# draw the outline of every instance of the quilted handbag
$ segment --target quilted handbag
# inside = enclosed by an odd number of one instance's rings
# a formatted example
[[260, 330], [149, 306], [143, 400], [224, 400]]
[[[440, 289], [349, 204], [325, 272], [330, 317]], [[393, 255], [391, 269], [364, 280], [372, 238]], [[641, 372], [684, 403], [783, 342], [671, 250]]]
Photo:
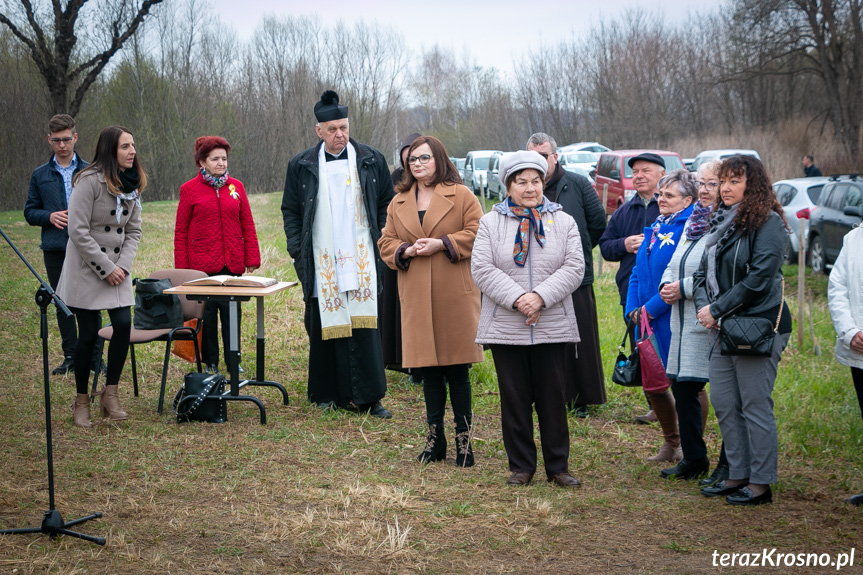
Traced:
[[641, 376], [638, 351], [637, 347], [631, 346], [629, 355], [626, 354], [626, 349], [627, 341], [633, 342], [635, 325], [628, 322], [627, 329], [619, 347], [619, 351], [612, 374], [612, 381], [619, 385], [627, 387], [641, 387]]
[[642, 306], [640, 322], [640, 339], [637, 344], [639, 355], [639, 361], [641, 369], [642, 386], [645, 391], [655, 393], [663, 393], [669, 389], [670, 383], [666, 375], [666, 371], [660, 354], [656, 337], [650, 325], [646, 310]]
[[782, 298], [775, 324], [766, 318], [737, 315], [728, 316], [720, 320], [720, 331], [719, 335], [721, 355], [768, 356], [772, 354], [774, 341], [779, 325], [784, 304], [784, 277], [782, 283]]

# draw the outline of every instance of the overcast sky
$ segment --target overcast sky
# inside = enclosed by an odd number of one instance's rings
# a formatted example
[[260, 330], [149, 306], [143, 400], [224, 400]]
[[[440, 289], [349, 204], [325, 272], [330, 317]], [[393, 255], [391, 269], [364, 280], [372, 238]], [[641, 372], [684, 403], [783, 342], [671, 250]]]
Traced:
[[649, 4], [632, 0], [542, 0], [538, 2], [519, 0], [474, 1], [468, 0], [332, 0], [321, 2], [290, 0], [209, 0], [223, 22], [234, 28], [243, 40], [249, 39], [260, 19], [267, 14], [309, 15], [316, 12], [325, 23], [342, 19], [346, 22], [353, 22], [359, 19], [391, 26], [400, 33], [409, 47], [416, 51], [436, 44], [452, 48], [460, 58], [466, 47], [476, 64], [486, 67], [494, 66], [505, 72], [512, 70], [513, 59], [519, 59], [524, 51], [542, 44], [550, 45], [587, 31], [602, 19], [609, 20], [623, 14], [626, 9], [640, 7], [658, 11], [669, 21], [682, 21], [692, 12], [715, 3], [690, 0], [652, 0]]

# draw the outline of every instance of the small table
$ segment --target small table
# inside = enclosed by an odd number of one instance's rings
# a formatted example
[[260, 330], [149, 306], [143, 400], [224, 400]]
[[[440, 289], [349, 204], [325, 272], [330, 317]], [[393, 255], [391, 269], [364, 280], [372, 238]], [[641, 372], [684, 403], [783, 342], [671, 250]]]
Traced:
[[[239, 390], [248, 385], [265, 386], [274, 387], [281, 391], [284, 405], [289, 405], [289, 400], [286, 390], [280, 383], [265, 380], [264, 361], [265, 356], [264, 317], [264, 297], [297, 285], [297, 282], [280, 282], [266, 287], [202, 286], [183, 285], [164, 290], [164, 293], [183, 295], [188, 299], [199, 301], [229, 301], [229, 355], [226, 359], [230, 374], [230, 390], [222, 394], [208, 397], [225, 401], [251, 401], [259, 407], [261, 424], [266, 424], [265, 408], [257, 397], [239, 394]], [[238, 302], [248, 301], [253, 297], [257, 298], [257, 345], [256, 372], [254, 380], [240, 380], [238, 371], [239, 361], [239, 338], [240, 328], [238, 320]], [[195, 397], [191, 396], [183, 399], [177, 407], [179, 412], [186, 400], [193, 401]]]

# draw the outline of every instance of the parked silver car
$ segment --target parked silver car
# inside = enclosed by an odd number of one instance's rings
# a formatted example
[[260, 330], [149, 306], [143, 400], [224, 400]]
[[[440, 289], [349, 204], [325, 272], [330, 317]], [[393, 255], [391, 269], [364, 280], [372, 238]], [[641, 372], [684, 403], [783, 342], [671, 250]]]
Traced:
[[454, 164], [458, 171], [460, 179], [464, 180], [464, 169], [466, 161], [465, 158], [449, 157], [449, 160]]
[[498, 150], [478, 150], [468, 152], [466, 157], [463, 178], [464, 185], [471, 189], [475, 194], [479, 194], [481, 190], [486, 188], [487, 182], [487, 172], [490, 159], [496, 154], [501, 154], [502, 152]]
[[799, 218], [797, 214], [805, 209], [810, 213], [815, 209], [820, 192], [830, 178], [823, 177], [783, 179], [774, 183], [773, 187], [791, 229], [788, 246], [785, 257], [785, 263], [797, 264], [799, 248], [799, 234], [800, 226], [803, 226], [804, 240], [804, 250], [808, 250], [809, 226], [809, 217]]
[[487, 174], [487, 182], [488, 198], [496, 198], [501, 202], [506, 196], [506, 188], [505, 183], [500, 180], [499, 175], [499, 164], [503, 154], [501, 153], [495, 153], [490, 159]]
[[705, 150], [698, 154], [689, 167], [690, 171], [696, 172], [701, 165], [710, 161], [717, 160], [723, 160], [729, 157], [737, 155], [749, 155], [761, 159], [757, 151], [750, 149], [718, 149], [714, 150]]

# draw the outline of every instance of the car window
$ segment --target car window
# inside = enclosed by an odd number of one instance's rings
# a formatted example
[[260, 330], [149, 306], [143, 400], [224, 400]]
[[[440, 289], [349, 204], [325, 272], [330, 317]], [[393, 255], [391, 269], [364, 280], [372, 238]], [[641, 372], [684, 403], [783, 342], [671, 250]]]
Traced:
[[480, 157], [474, 159], [474, 170], [487, 170], [489, 163], [490, 157]]
[[861, 194], [861, 190], [858, 186], [849, 184], [843, 208], [851, 206], [860, 207], [863, 200], [863, 194]]
[[610, 177], [610, 173], [613, 168], [614, 160], [614, 156], [606, 155], [601, 157], [599, 164], [598, 162], [597, 171], [597, 176]]
[[826, 205], [828, 208], [842, 211], [844, 204], [845, 196], [847, 192], [847, 185], [838, 184], [834, 188]]
[[778, 200], [782, 206], [788, 206], [796, 196], [798, 190], [792, 186], [785, 184], [775, 185], [775, 192]]
[[591, 163], [596, 161], [596, 157], [592, 154], [588, 153], [572, 153], [565, 156], [567, 163]]
[[825, 185], [824, 189], [823, 189], [821, 194], [819, 195], [819, 199], [817, 205], [821, 207], [827, 207], [832, 193], [836, 186], [834, 185]]
[[819, 197], [824, 186], [823, 185], [818, 185], [812, 186], [807, 189], [807, 193], [809, 197], [813, 204], [817, 204]]
[[490, 160], [489, 165], [489, 170], [493, 171], [497, 169], [499, 161], [499, 157], [495, 156]]

